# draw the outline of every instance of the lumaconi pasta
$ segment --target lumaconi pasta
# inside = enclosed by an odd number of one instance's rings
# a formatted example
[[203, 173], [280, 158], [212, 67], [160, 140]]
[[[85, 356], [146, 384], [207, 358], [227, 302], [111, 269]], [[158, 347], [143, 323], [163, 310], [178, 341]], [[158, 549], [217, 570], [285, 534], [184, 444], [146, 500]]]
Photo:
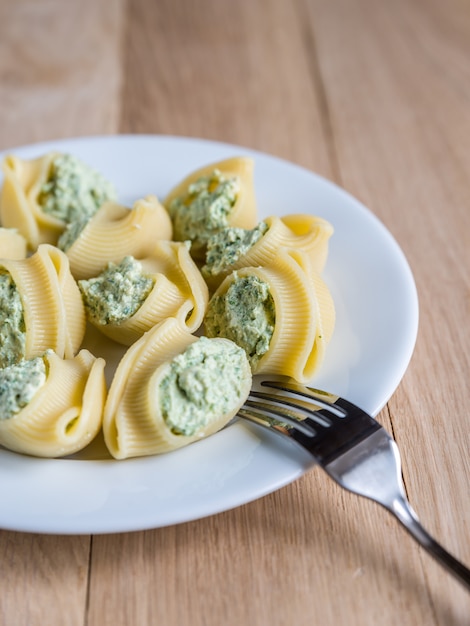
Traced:
[[43, 457], [59, 457], [72, 454], [82, 449], [92, 441], [101, 428], [103, 410], [106, 394], [104, 371], [105, 361], [101, 358], [95, 358], [88, 350], [81, 350], [74, 358], [64, 360], [52, 351], [47, 351], [44, 357], [47, 373], [46, 381], [37, 391], [29, 403], [16, 414], [7, 419], [0, 419], [0, 444], [13, 451]]
[[[320, 367], [335, 326], [335, 311], [330, 292], [321, 278], [333, 229], [330, 223], [319, 217], [301, 214], [257, 220], [252, 158], [237, 157], [209, 164], [189, 174], [173, 188], [161, 204], [153, 194], [140, 198], [129, 208], [116, 202], [111, 184], [70, 154], [51, 153], [29, 161], [10, 155], [3, 161], [4, 179], [0, 200], [0, 381], [9, 408], [0, 410], [0, 445], [28, 454], [53, 457], [72, 454], [91, 442], [101, 425], [108, 450], [115, 459], [162, 453], [186, 445], [219, 430], [235, 415], [250, 391], [252, 374], [284, 375], [306, 383]], [[82, 348], [87, 318], [103, 335], [128, 347], [114, 374], [107, 394], [104, 378], [104, 361]], [[43, 364], [17, 398], [14, 387], [28, 380], [28, 363]], [[207, 336], [194, 336], [202, 326]], [[86, 340], [93, 346], [91, 333]]]
[[[271, 216], [262, 221], [268, 226], [266, 231], [253, 246], [231, 264], [219, 271], [215, 271], [207, 265], [202, 267], [203, 276], [210, 287], [214, 290], [222, 281], [230, 273], [243, 267], [255, 267], [268, 265], [274, 259], [281, 248], [302, 250], [306, 253], [315, 272], [319, 274], [323, 271], [328, 253], [328, 242], [333, 232], [333, 228], [329, 222], [319, 217], [301, 214], [280, 217]], [[223, 230], [219, 236], [223, 237]], [[213, 240], [217, 241], [216, 235]]]
[[[241, 332], [249, 332], [250, 326], [255, 322], [252, 311], [243, 309], [243, 295], [236, 300], [233, 296], [229, 299], [225, 297], [232, 284], [245, 277], [256, 277], [262, 285], [267, 285], [274, 304], [274, 322], [271, 336], [266, 337], [270, 344], [264, 353], [251, 355], [252, 370], [254, 374], [272, 374], [289, 376], [300, 382], [307, 382], [319, 367], [324, 357], [326, 347], [330, 340], [335, 322], [335, 311], [330, 292], [321, 278], [313, 269], [305, 252], [283, 249], [279, 250], [276, 258], [269, 264], [263, 267], [242, 268], [225, 279], [210, 300], [205, 322], [206, 333], [208, 337], [221, 336], [232, 338], [233, 330], [232, 325], [236, 323]], [[266, 333], [264, 327], [261, 332]]]
[[[87, 302], [87, 291], [93, 280], [79, 282], [83, 292], [89, 320], [104, 334], [114, 340], [125, 345], [130, 345], [154, 326], [169, 317], [178, 317], [190, 333], [195, 332], [202, 323], [208, 300], [208, 289], [197, 267], [191, 257], [187, 245], [181, 242], [157, 241], [153, 247], [152, 253], [145, 257], [137, 259], [142, 269], [142, 274], [153, 279], [153, 287], [139, 308], [127, 319], [105, 323], [94, 317], [90, 306]], [[115, 306], [119, 304], [120, 294], [112, 297]]]
[[210, 235], [227, 226], [246, 228], [253, 228], [257, 222], [257, 215], [253, 176], [253, 159], [246, 157], [235, 157], [205, 166], [191, 173], [172, 189], [163, 202], [172, 217], [174, 232], [174, 239], [179, 241], [192, 240], [191, 254], [198, 259], [204, 259], [206, 242]]
[[[204, 369], [210, 368], [209, 375], [216, 376], [213, 386], [203, 385], [204, 390], [212, 392], [211, 398], [204, 397], [197, 402], [210, 419], [201, 424], [189, 436], [175, 431], [162, 409], [162, 397], [166, 386], [161, 384], [169, 373], [175, 360], [200, 341], [211, 342], [206, 338], [195, 338], [177, 318], [169, 318], [148, 332], [128, 349], [118, 366], [109, 391], [104, 413], [103, 428], [105, 442], [112, 456], [118, 459], [162, 453], [187, 445], [220, 430], [236, 413], [247, 397], [251, 386], [251, 371], [244, 352], [232, 342], [225, 340], [214, 340], [221, 342], [215, 352], [220, 358], [213, 362], [205, 356], [203, 344], [201, 362], [196, 366], [191, 362], [189, 370], [183, 373], [183, 379], [194, 374], [199, 377], [205, 374]], [[223, 403], [224, 389], [224, 365], [231, 370], [228, 376], [232, 395], [221, 411], [213, 410], [216, 402]], [[191, 397], [181, 392], [186, 402], [191, 403]], [[227, 348], [230, 357], [225, 356]]]
[[13, 259], [24, 259], [27, 255], [27, 244], [25, 238], [15, 229], [0, 227], [0, 258]]
[[40, 243], [55, 243], [60, 233], [63, 229], [63, 225], [59, 220], [43, 213], [37, 202], [37, 197], [40, 187], [47, 180], [48, 172], [55, 154], [50, 154], [31, 160], [24, 160], [13, 155], [7, 156], [3, 162], [3, 168], [4, 179], [0, 201], [0, 220], [3, 226], [10, 228], [16, 228], [27, 240], [29, 248], [33, 250], [37, 248]]
[[66, 255], [54, 246], [47, 244], [41, 244], [36, 252], [28, 258], [15, 260], [0, 259], [0, 271], [5, 271], [10, 274], [19, 293], [23, 308], [25, 331], [25, 349], [24, 358], [29, 359], [43, 354], [46, 350], [51, 349], [61, 357], [70, 358], [76, 354], [83, 340], [86, 322], [84, 308], [79, 289], [70, 272], [69, 263]]
[[[47, 212], [40, 202], [44, 191], [51, 179], [51, 173], [57, 160], [63, 158], [73, 160], [74, 165], [82, 168], [88, 176], [94, 175], [98, 181], [96, 186], [103, 185], [103, 191], [96, 192], [92, 189], [84, 189], [80, 186], [76, 189], [71, 189], [71, 181], [78, 185], [77, 175], [59, 187], [58, 197], [62, 199], [65, 204], [76, 201], [80, 205], [79, 193], [85, 193], [88, 200], [92, 197], [92, 203], [96, 202], [95, 210], [101, 204], [103, 199], [111, 199], [113, 193], [111, 189], [107, 189], [108, 183], [92, 170], [73, 157], [55, 152], [51, 152], [38, 158], [27, 160], [11, 155], [7, 156], [4, 160], [2, 166], [4, 178], [0, 200], [0, 221], [4, 227], [15, 228], [24, 236], [30, 249], [34, 250], [42, 243], [49, 243], [55, 245], [66, 224], [76, 218], [75, 214], [80, 207], [74, 207], [74, 216], [67, 217]], [[89, 214], [92, 209], [83, 207], [85, 213]], [[76, 198], [70, 197], [76, 194]]]
[[[136, 201], [131, 209], [110, 201], [103, 204], [94, 215], [87, 222], [76, 240], [65, 250], [69, 260], [72, 273], [77, 280], [90, 278], [99, 274], [109, 262], [117, 263], [125, 256], [129, 255], [139, 258], [144, 257], [152, 251], [156, 240], [172, 240], [172, 225], [168, 213], [155, 196], [147, 196]], [[67, 236], [67, 229], [74, 227], [73, 223], [67, 227], [63, 236]]]

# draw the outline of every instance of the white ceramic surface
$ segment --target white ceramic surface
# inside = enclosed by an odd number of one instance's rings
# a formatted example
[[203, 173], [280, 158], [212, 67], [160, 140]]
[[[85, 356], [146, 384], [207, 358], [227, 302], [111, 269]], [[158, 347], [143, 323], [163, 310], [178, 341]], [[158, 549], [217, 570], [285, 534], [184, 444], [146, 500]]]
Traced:
[[[335, 227], [324, 277], [332, 292], [337, 310], [336, 329], [323, 366], [311, 384], [348, 398], [375, 415], [383, 407], [398, 385], [409, 363], [416, 339], [418, 324], [418, 301], [413, 277], [403, 253], [389, 232], [373, 214], [355, 199], [332, 183], [291, 163], [242, 147], [189, 138], [138, 135], [82, 138], [37, 144], [8, 151], [24, 158], [39, 156], [51, 150], [73, 153], [95, 167], [116, 184], [120, 202], [130, 205], [139, 197], [151, 193], [163, 198], [174, 184], [197, 167], [231, 156], [250, 155], [255, 158], [255, 183], [260, 217], [290, 213], [312, 213], [328, 219]], [[92, 458], [49, 460], [31, 458], [0, 449], [0, 528], [23, 531], [68, 534], [123, 532], [164, 526], [196, 519], [232, 508], [260, 497], [296, 479], [313, 466], [307, 454], [293, 445], [245, 423], [235, 423], [216, 435], [191, 446], [163, 456], [116, 461], [100, 457], [99, 445], [89, 454]], [[86, 346], [108, 358], [110, 377], [121, 350], [90, 333]]]

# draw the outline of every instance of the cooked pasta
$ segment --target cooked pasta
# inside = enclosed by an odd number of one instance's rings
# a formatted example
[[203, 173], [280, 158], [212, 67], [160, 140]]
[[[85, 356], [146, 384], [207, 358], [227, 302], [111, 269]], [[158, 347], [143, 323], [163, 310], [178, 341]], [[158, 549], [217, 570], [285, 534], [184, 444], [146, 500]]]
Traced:
[[313, 271], [305, 252], [280, 249], [276, 257], [270, 264], [263, 267], [242, 268], [227, 277], [213, 295], [209, 303], [205, 321], [206, 334], [210, 337], [225, 337], [232, 339], [245, 348], [254, 374], [272, 374], [289, 376], [300, 382], [307, 382], [319, 367], [324, 357], [325, 349], [332, 335], [335, 320], [334, 307], [329, 291], [319, 275]]
[[208, 238], [223, 228], [230, 226], [245, 228], [253, 228], [257, 222], [253, 175], [253, 160], [246, 157], [236, 157], [205, 166], [191, 173], [168, 194], [163, 203], [169, 212], [173, 222], [174, 238], [178, 241], [192, 241], [191, 254], [198, 259], [203, 259]]
[[281, 248], [286, 248], [296, 250], [303, 250], [308, 256], [314, 271], [318, 273], [323, 272], [328, 250], [328, 241], [334, 230], [329, 222], [319, 217], [301, 214], [284, 216], [280, 218], [275, 216], [268, 217], [253, 230], [231, 228], [220, 231], [209, 239], [206, 257], [206, 263], [202, 268], [202, 274], [211, 289], [215, 289], [230, 272], [245, 267], [254, 267], [267, 265], [274, 259]]
[[[155, 195], [145, 195], [130, 208], [117, 202], [112, 184], [73, 156], [52, 152], [30, 161], [9, 155], [3, 161], [4, 180], [0, 200], [0, 445], [21, 453], [46, 457], [69, 456], [89, 445], [102, 426], [106, 447], [115, 459], [159, 454], [185, 446], [220, 430], [235, 415], [249, 394], [253, 374], [281, 375], [308, 382], [321, 365], [335, 325], [335, 310], [331, 295], [321, 277], [334, 227], [321, 217], [299, 214], [257, 220], [252, 158], [236, 157], [207, 165], [188, 174], [160, 203]], [[82, 347], [87, 320], [106, 337], [127, 347], [106, 391], [105, 361]]]
[[156, 240], [172, 240], [172, 225], [168, 213], [155, 196], [147, 196], [136, 201], [131, 209], [111, 201], [104, 203], [91, 218], [69, 224], [59, 239], [58, 246], [65, 251], [69, 259], [72, 273], [77, 280], [90, 278], [98, 275], [110, 261], [116, 263], [126, 256], [144, 257], [152, 251]]
[[6, 156], [2, 165], [4, 179], [0, 201], [0, 221], [4, 227], [15, 228], [24, 236], [31, 250], [35, 250], [40, 243], [55, 243], [67, 224], [80, 218], [92, 215], [104, 201], [114, 198], [115, 193], [111, 185], [99, 174], [73, 156], [52, 152], [35, 159], [26, 160], [13, 155]]
[[[95, 358], [88, 350], [81, 350], [74, 358], [64, 360], [52, 351], [47, 351], [43, 356], [11, 366], [0, 371], [0, 397], [2, 401], [2, 409], [0, 413], [0, 444], [13, 451], [40, 457], [60, 457], [72, 454], [82, 449], [92, 441], [101, 428], [103, 411], [106, 394], [104, 371], [105, 361], [101, 358]], [[16, 404], [11, 401], [13, 387]], [[18, 396], [24, 397], [23, 402], [17, 403]], [[11, 408], [10, 412], [5, 411], [5, 404]], [[33, 386], [32, 391], [27, 388]]]
[[190, 332], [195, 332], [202, 323], [208, 300], [208, 289], [185, 244], [180, 242], [156, 241], [153, 247], [152, 253], [143, 258], [126, 257], [118, 264], [110, 264], [106, 270], [95, 278], [78, 282], [83, 295], [88, 318], [103, 334], [124, 345], [129, 345], [135, 341], [145, 332], [168, 317], [179, 317]]
[[70, 358], [79, 350], [85, 331], [85, 313], [79, 289], [70, 272], [69, 263], [65, 254], [55, 247], [48, 244], [41, 244], [33, 255], [24, 259], [12, 260], [4, 259], [0, 260], [0, 274], [10, 276], [13, 286], [9, 292], [18, 294], [18, 333], [24, 332], [23, 347], [16, 356], [19, 358], [30, 358], [42, 355], [48, 348], [53, 350], [61, 357]]
[[127, 350], [117, 369], [110, 388], [104, 412], [103, 429], [106, 444], [113, 457], [118, 459], [164, 453], [189, 444], [220, 430], [236, 413], [247, 397], [251, 386], [251, 372], [244, 351], [230, 341], [222, 339], [211, 340], [204, 337], [198, 339], [187, 330], [180, 320], [170, 317], [147, 333]]

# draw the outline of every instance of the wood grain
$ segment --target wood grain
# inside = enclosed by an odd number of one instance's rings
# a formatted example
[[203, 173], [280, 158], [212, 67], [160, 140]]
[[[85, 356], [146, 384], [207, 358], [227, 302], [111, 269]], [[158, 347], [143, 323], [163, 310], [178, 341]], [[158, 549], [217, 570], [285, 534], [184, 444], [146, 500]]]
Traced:
[[[121, 132], [175, 134], [227, 141], [266, 151], [310, 168], [342, 185], [366, 204], [388, 227], [403, 249], [415, 276], [420, 300], [420, 329], [415, 353], [401, 385], [379, 418], [396, 436], [402, 451], [407, 492], [424, 523], [454, 552], [470, 564], [470, 427], [466, 406], [470, 353], [469, 320], [470, 178], [470, 4], [461, 0], [400, 0], [390, 3], [367, 0], [240, 0], [236, 2], [174, 0], [84, 1], [25, 0], [0, 4], [0, 148], [56, 137]], [[236, 510], [182, 525], [136, 533], [87, 537], [52, 537], [0, 531], [1, 625], [67, 624], [90, 626], [145, 624], [208, 626], [372, 625], [455, 626], [469, 623], [470, 599], [379, 507], [340, 490], [315, 469], [293, 484]]]
[[39, 141], [72, 136], [115, 133], [117, 129], [121, 103], [120, 94], [122, 74], [121, 58], [124, 10], [124, 0], [95, 1], [91, 0], [64, 2], [60, 0], [21, 0], [15, 3], [0, 2], [0, 105], [2, 125], [0, 149]]

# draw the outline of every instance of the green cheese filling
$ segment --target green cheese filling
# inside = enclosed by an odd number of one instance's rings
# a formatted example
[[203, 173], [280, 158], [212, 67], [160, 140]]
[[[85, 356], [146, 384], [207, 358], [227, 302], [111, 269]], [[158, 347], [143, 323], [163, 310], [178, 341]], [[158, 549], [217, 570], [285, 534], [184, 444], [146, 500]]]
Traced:
[[52, 162], [48, 180], [43, 184], [38, 198], [38, 202], [44, 212], [66, 223], [73, 222], [84, 217], [91, 217], [105, 201], [115, 199], [116, 195], [113, 186], [99, 173], [72, 155], [64, 154], [56, 157]]
[[82, 280], [78, 282], [82, 295], [88, 317], [93, 321], [101, 325], [122, 323], [136, 313], [145, 301], [154, 286], [154, 279], [144, 274], [141, 263], [136, 260], [131, 256], [126, 256], [119, 264], [109, 263], [106, 268], [99, 276], [86, 280]]
[[255, 245], [268, 230], [268, 225], [264, 222], [260, 222], [254, 229], [230, 228], [224, 229], [210, 237], [207, 244], [206, 263], [201, 270], [204, 275], [213, 276], [219, 274], [235, 263]]
[[26, 341], [26, 332], [23, 306], [19, 292], [9, 272], [0, 270], [0, 367], [5, 367], [15, 363], [24, 357]]
[[225, 293], [213, 296], [209, 303], [205, 321], [206, 334], [210, 337], [225, 337], [231, 340], [244, 349], [252, 367], [256, 366], [262, 356], [268, 351], [275, 324], [275, 306], [268, 284], [256, 276], [252, 275], [240, 277], [234, 272], [234, 279]]
[[41, 356], [33, 359], [23, 360], [15, 364], [6, 367], [0, 370], [0, 420], [7, 420], [12, 418], [22, 410], [33, 398], [39, 389], [45, 384], [47, 375], [45, 362]]
[[78, 219], [68, 224], [63, 232], [60, 236], [57, 243], [58, 248], [65, 252], [73, 245], [80, 235], [90, 220], [90, 217], [83, 217], [85, 218]]
[[174, 434], [190, 436], [202, 431], [208, 425], [237, 407], [242, 394], [248, 365], [245, 352], [232, 342], [222, 342], [200, 337], [197, 341], [189, 346], [183, 353], [172, 360], [168, 374], [163, 378], [159, 386], [160, 408], [165, 422]]
[[228, 218], [237, 199], [240, 184], [238, 177], [227, 178], [218, 170], [214, 170], [210, 176], [200, 178], [189, 186], [186, 195], [174, 199], [168, 208], [174, 229], [174, 238], [179, 241], [189, 240], [195, 243], [197, 248], [206, 245], [210, 236], [222, 229], [228, 227]]

